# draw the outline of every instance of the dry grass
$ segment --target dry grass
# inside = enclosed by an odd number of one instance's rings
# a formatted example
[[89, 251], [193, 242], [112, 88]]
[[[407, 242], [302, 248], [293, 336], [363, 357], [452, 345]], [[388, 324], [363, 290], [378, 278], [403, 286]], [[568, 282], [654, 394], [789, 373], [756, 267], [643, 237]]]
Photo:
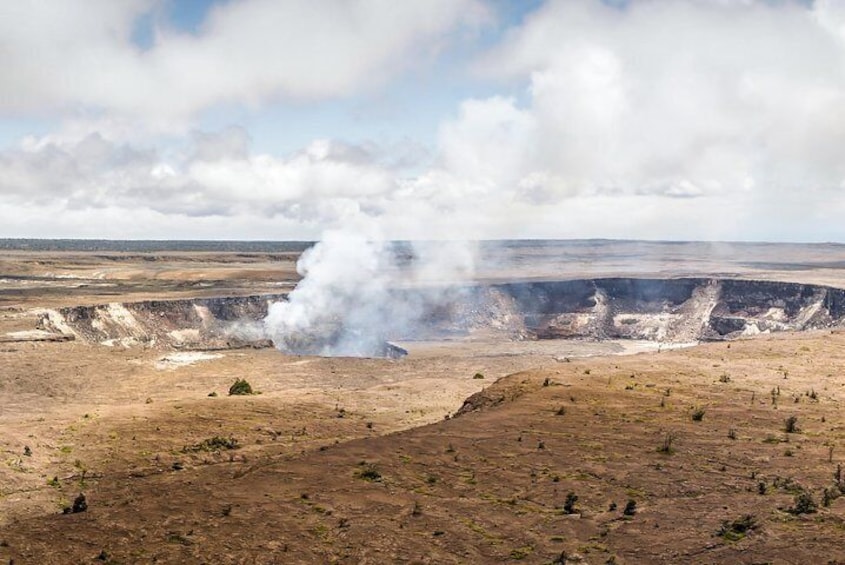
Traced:
[[[597, 562], [774, 562], [844, 558], [837, 541], [845, 520], [845, 502], [835, 499], [814, 514], [790, 513], [800, 492], [810, 493], [817, 502], [833, 483], [838, 458], [828, 450], [845, 442], [845, 418], [841, 414], [845, 344], [844, 335], [826, 333], [758, 339], [666, 353], [562, 363], [555, 368], [516, 374], [492, 385], [471, 412], [431, 425], [377, 438], [362, 424], [362, 438], [331, 445], [330, 436], [302, 452], [273, 450], [271, 442], [250, 446], [246, 458], [209, 464], [198, 461], [179, 471], [165, 470], [127, 479], [131, 460], [93, 480], [88, 487], [89, 510], [84, 517], [37, 516], [2, 529], [3, 552], [26, 562], [37, 556], [41, 562], [90, 559], [92, 544], [119, 560], [197, 560], [227, 554], [248, 560], [270, 556], [286, 562], [364, 562], [377, 559], [406, 562], [428, 558], [440, 563], [509, 561], [550, 562], [564, 551]], [[331, 421], [332, 425], [352, 425], [352, 420], [314, 413], [289, 414], [276, 423]], [[754, 516], [754, 528], [718, 536], [719, 529], [747, 515]], [[214, 435], [228, 421], [191, 419], [198, 434]], [[225, 403], [235, 419], [248, 406], [222, 397], [208, 403]], [[783, 421], [792, 414], [801, 419], [801, 432], [786, 435]], [[690, 418], [689, 406], [706, 406], [708, 416], [698, 423]], [[790, 401], [772, 405], [767, 392], [777, 386]], [[190, 543], [171, 543], [177, 517], [180, 524], [192, 524], [178, 535]], [[673, 435], [671, 457], [658, 451], [668, 433]], [[571, 513], [563, 510], [569, 492], [578, 496]], [[377, 469], [378, 480], [361, 480], [362, 470]], [[624, 516], [626, 500], [636, 502], [636, 514]], [[727, 385], [717, 379], [728, 368], [733, 378]], [[565, 417], [555, 416], [558, 408], [566, 405]], [[818, 394], [814, 401], [805, 392], [813, 388]], [[785, 444], [795, 456], [783, 456]]]

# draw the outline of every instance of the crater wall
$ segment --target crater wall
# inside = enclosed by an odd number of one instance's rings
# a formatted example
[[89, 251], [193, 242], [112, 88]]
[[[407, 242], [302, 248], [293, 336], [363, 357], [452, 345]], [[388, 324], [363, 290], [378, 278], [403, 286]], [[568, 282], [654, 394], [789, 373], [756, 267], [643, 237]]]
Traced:
[[[528, 282], [464, 286], [447, 293], [417, 289], [392, 290], [390, 300], [409, 300], [428, 305], [414, 323], [404, 324], [403, 329], [385, 333], [384, 340], [421, 340], [489, 337], [507, 340], [544, 339], [631, 339], [681, 343], [732, 339], [761, 333], [841, 327], [845, 324], [845, 290], [817, 285], [736, 279], [692, 278], [662, 279], [642, 278], [607, 278], [558, 281]], [[262, 322], [270, 303], [286, 299], [284, 294], [103, 304], [44, 311], [39, 323], [41, 329], [93, 343], [206, 349], [272, 346], [264, 334]], [[427, 291], [438, 299], [426, 300]]]
[[148, 301], [81, 306], [44, 311], [38, 323], [39, 329], [72, 336], [77, 339], [109, 345], [132, 345], [161, 346], [185, 349], [229, 349], [243, 347], [271, 347], [273, 343], [264, 338], [261, 320], [266, 316], [269, 303], [284, 299], [284, 295], [268, 295]]

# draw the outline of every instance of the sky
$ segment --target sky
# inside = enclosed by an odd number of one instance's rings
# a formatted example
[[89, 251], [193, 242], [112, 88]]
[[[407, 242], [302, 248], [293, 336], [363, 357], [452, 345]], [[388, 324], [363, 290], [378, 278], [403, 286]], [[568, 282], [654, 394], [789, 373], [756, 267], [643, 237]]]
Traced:
[[837, 0], [430, 0], [81, 0], [0, 2], [0, 237], [158, 239], [312, 240], [339, 229], [389, 239], [583, 238], [845, 242], [845, 3]]

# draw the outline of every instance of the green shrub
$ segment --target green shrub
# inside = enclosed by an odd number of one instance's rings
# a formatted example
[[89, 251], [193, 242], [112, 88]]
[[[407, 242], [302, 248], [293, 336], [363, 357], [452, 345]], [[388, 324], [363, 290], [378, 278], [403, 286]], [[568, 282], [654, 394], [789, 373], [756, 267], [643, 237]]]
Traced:
[[253, 390], [250, 384], [244, 379], [237, 379], [229, 389], [229, 395], [249, 395], [253, 394]]
[[795, 496], [794, 505], [786, 511], [795, 515], [814, 513], [817, 511], [817, 505], [812, 496], [809, 492], [802, 492]]
[[232, 437], [227, 438], [219, 436], [214, 436], [196, 444], [183, 447], [182, 453], [206, 451], [208, 452], [235, 449], [238, 447], [238, 441]]
[[519, 548], [513, 549], [510, 553], [510, 559], [515, 560], [521, 560], [525, 558], [533, 552], [533, 546], [524, 546]]
[[823, 507], [829, 507], [832, 501], [839, 497], [840, 493], [838, 489], [837, 490], [825, 488], [823, 492]]
[[573, 492], [571, 492], [566, 495], [566, 499], [563, 508], [564, 513], [569, 514], [575, 514], [575, 504], [578, 500], [578, 496]]
[[374, 482], [380, 481], [382, 477], [381, 473], [371, 464], [364, 464], [363, 468], [358, 471], [357, 476], [362, 479], [367, 481]]
[[716, 534], [729, 541], [737, 541], [743, 538], [752, 531], [758, 528], [758, 524], [755, 517], [749, 513], [731, 522], [724, 520]]

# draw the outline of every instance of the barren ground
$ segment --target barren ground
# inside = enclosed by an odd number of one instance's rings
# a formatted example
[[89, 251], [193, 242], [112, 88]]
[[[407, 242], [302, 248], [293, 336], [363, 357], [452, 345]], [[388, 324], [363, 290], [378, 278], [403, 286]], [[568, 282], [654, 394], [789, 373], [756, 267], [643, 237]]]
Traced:
[[[31, 563], [403, 563], [609, 563], [845, 563], [845, 497], [837, 498], [836, 472], [845, 455], [845, 334], [838, 331], [787, 334], [632, 355], [638, 344], [563, 342], [410, 343], [411, 355], [400, 360], [295, 358], [268, 349], [189, 353], [149, 348], [112, 348], [78, 342], [19, 341], [8, 333], [34, 330], [37, 308], [143, 299], [285, 292], [296, 280], [293, 254], [4, 252], [0, 264], [0, 562]], [[530, 246], [519, 250], [514, 261], [482, 273], [490, 279], [616, 274], [735, 274], [755, 278], [845, 284], [840, 249], [765, 248], [756, 262], [736, 254], [685, 261], [677, 248], [642, 260], [607, 252], [608, 261], [564, 262]], [[751, 530], [716, 536], [721, 524], [753, 515]], [[236, 378], [245, 378], [262, 394], [229, 397], [226, 391]], [[789, 513], [800, 491], [812, 494], [817, 513]], [[89, 505], [86, 513], [60, 514], [83, 491]], [[202, 442], [214, 438], [237, 440], [236, 447]], [[796, 416], [797, 432], [784, 431], [788, 417]], [[621, 513], [630, 499], [637, 503], [632, 517]], [[570, 511], [564, 509], [568, 492], [578, 497]]]

